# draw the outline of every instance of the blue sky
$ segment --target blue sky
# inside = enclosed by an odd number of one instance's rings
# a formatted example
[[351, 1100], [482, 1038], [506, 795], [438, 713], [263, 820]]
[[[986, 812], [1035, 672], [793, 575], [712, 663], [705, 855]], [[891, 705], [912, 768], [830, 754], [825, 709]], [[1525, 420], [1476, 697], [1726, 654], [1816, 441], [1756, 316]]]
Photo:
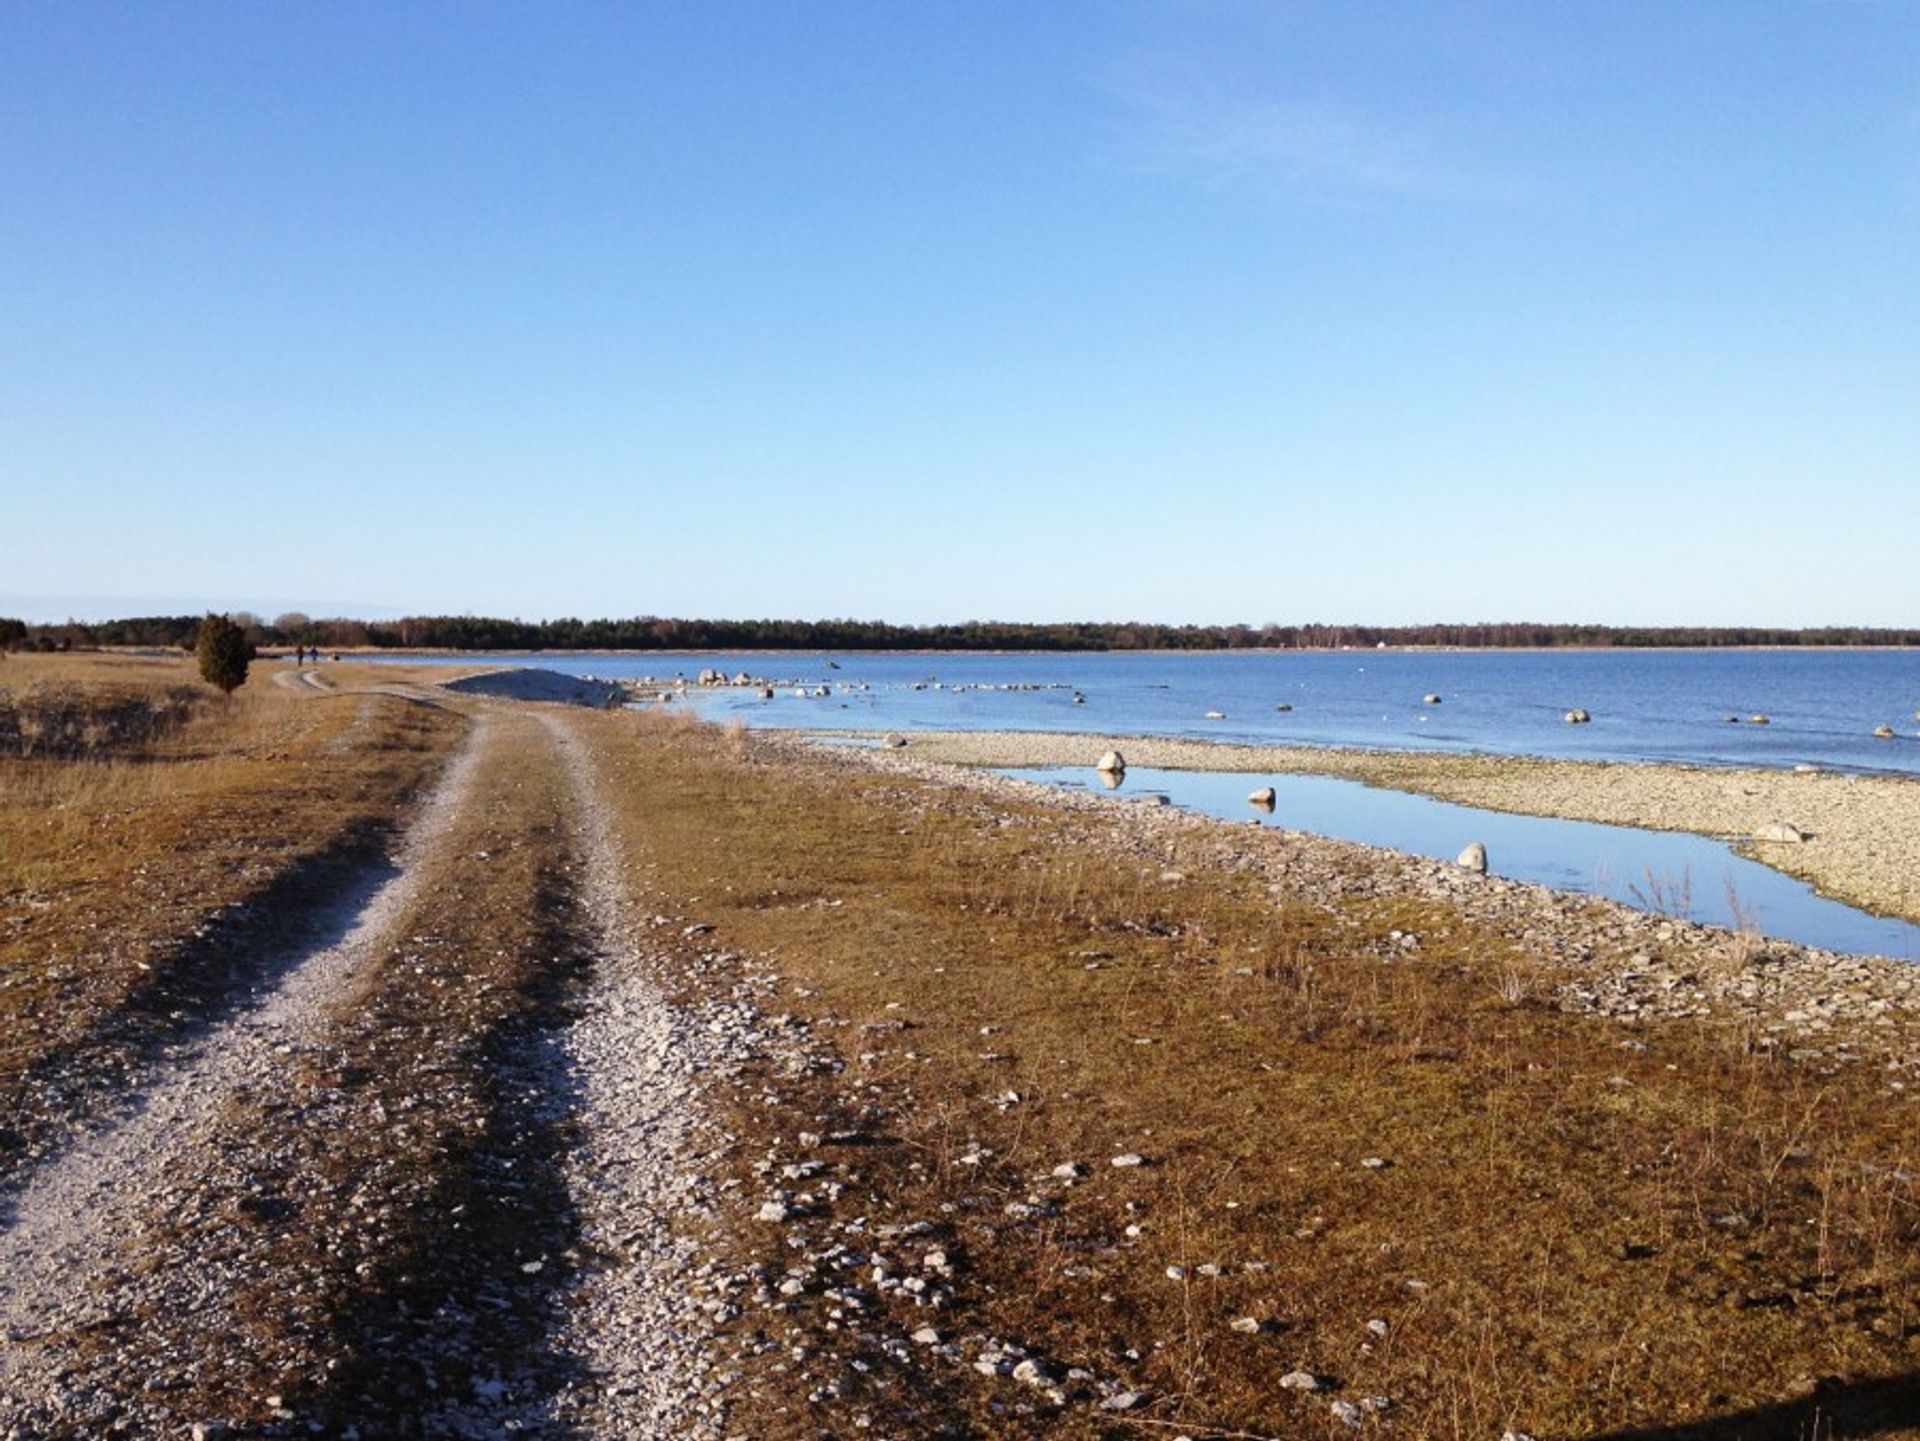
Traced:
[[1177, 4], [46, 4], [0, 6], [0, 586], [13, 607], [120, 609], [114, 598], [478, 613], [1220, 621], [1558, 619], [1628, 623], [1915, 624], [1920, 600], [1920, 5], [1752, 0], [1579, 3]]

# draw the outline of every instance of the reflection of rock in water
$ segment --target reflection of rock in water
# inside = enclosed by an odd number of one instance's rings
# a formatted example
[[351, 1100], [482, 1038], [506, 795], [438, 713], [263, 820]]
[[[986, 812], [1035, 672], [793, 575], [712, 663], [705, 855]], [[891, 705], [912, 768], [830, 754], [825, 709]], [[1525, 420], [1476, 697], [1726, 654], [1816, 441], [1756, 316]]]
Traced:
[[1109, 790], [1116, 790], [1122, 785], [1124, 778], [1124, 771], [1116, 770], [1099, 770], [1097, 774], [1102, 785]]

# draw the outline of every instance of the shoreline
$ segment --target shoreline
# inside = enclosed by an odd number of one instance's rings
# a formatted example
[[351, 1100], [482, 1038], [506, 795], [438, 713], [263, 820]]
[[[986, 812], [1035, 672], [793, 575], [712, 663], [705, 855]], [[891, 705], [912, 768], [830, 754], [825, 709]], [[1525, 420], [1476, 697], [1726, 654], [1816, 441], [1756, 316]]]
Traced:
[[[1160, 737], [1013, 731], [905, 732], [913, 758], [968, 767], [1091, 766], [1105, 749], [1118, 749], [1135, 765], [1175, 770], [1327, 775], [1507, 813], [1693, 833], [1732, 843], [1738, 853], [1811, 884], [1819, 893], [1875, 913], [1920, 923], [1920, 780], [1882, 773], [1799, 772], [1764, 769], [1327, 747], [1269, 746]], [[1798, 844], [1752, 840], [1761, 826], [1785, 820], [1811, 836]], [[825, 730], [809, 734], [874, 735], [866, 730]]]
[[1479, 875], [1447, 862], [1359, 842], [1271, 825], [1253, 828], [1175, 807], [1132, 804], [1012, 777], [917, 750], [820, 746], [797, 732], [758, 732], [755, 738], [771, 752], [802, 764], [867, 769], [975, 791], [991, 801], [1073, 814], [1098, 823], [1085, 843], [1154, 868], [1197, 846], [1214, 866], [1260, 874], [1274, 894], [1307, 899], [1330, 914], [1345, 913], [1365, 931], [1367, 916], [1402, 903], [1440, 904], [1538, 966], [1557, 1007], [1637, 1026], [1664, 1021], [1711, 1023], [1747, 1037], [1743, 1044], [1827, 1069], [1876, 1058], [1896, 1072], [1920, 1073], [1920, 967], [1898, 958], [1852, 955], [1633, 908], [1619, 902], [1496, 875]]
[[[822, 646], [743, 648], [512, 648], [461, 650], [425, 647], [322, 647], [330, 654], [360, 658], [387, 656], [406, 659], [508, 656], [662, 656], [841, 655], [946, 656], [1010, 655], [1055, 656], [1092, 655], [1339, 655], [1394, 654], [1445, 655], [1578, 653], [1591, 654], [1865, 652], [1905, 653], [1920, 651], [1920, 646], [1889, 644], [1590, 646], [1572, 644], [1557, 646], [1440, 646], [1394, 645], [1383, 647], [1225, 646], [1184, 649], [1117, 647], [1095, 650], [1080, 648], [879, 648]], [[119, 648], [99, 647], [103, 652]]]

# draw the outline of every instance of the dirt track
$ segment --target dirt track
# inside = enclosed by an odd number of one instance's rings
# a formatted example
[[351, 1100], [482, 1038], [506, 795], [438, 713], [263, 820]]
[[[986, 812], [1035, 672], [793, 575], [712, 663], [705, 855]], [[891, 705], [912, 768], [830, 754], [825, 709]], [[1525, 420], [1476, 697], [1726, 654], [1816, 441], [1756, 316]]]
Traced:
[[[676, 1279], [690, 1259], [679, 1223], [702, 1204], [702, 1187], [683, 1162], [695, 1135], [694, 1072], [721, 1059], [724, 1044], [664, 1001], [629, 915], [613, 835], [593, 799], [589, 758], [562, 716], [481, 713], [469, 738], [384, 866], [345, 889], [323, 927], [288, 937], [283, 953], [258, 956], [255, 996], [228, 1014], [212, 1016], [17, 1174], [0, 1201], [0, 1437], [185, 1434], [190, 1425], [411, 1435], [567, 1434], [665, 1438], [706, 1435], [697, 1322]], [[404, 1114], [417, 1104], [429, 1113], [425, 1140]], [[442, 1003], [448, 986], [472, 988], [472, 1002]], [[518, 907], [502, 925], [486, 905]]]

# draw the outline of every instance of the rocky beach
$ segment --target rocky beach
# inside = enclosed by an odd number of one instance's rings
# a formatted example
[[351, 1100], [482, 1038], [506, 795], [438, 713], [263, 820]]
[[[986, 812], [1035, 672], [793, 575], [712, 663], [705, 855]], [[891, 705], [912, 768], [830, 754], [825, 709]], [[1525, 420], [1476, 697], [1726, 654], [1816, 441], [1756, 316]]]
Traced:
[[1902, 776], [1813, 771], [1590, 762], [1543, 758], [1309, 747], [1251, 746], [1173, 738], [1033, 732], [912, 732], [909, 748], [915, 758], [971, 767], [1091, 766], [1105, 750], [1120, 748], [1135, 765], [1177, 769], [1333, 775], [1494, 810], [1700, 834], [1726, 840], [1757, 860], [1810, 882], [1823, 893], [1879, 913], [1920, 921], [1920, 781]]

